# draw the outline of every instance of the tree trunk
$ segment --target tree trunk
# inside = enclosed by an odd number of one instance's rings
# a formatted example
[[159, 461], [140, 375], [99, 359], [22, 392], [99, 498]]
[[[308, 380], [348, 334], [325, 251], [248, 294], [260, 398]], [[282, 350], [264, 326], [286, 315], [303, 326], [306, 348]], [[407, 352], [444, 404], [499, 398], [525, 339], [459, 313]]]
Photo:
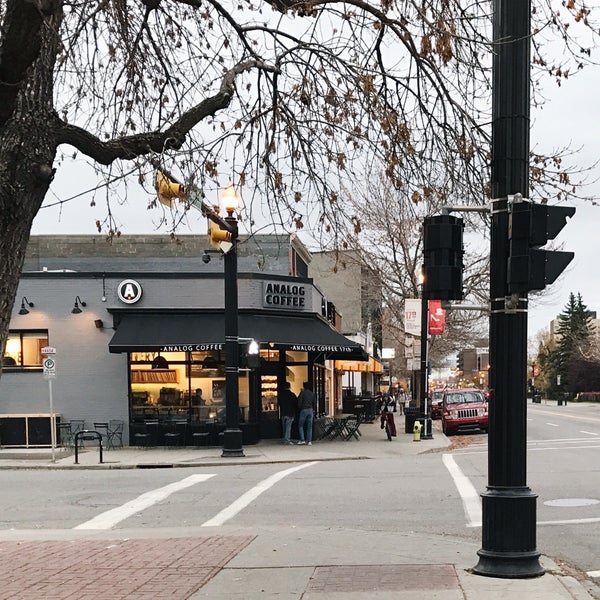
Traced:
[[16, 116], [0, 130], [0, 350], [3, 354], [13, 307], [33, 221], [49, 188], [53, 173], [52, 165], [56, 152], [47, 118], [38, 119], [39, 113], [31, 118], [31, 114], [25, 117]]

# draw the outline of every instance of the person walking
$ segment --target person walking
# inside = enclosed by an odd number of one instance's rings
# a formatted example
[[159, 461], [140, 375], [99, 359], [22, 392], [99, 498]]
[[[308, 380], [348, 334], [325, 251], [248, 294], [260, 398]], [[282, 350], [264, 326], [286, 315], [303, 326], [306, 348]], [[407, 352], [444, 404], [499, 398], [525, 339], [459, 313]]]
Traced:
[[298, 408], [300, 412], [299, 417], [299, 434], [300, 440], [297, 444], [301, 445], [312, 445], [313, 420], [316, 409], [316, 396], [313, 391], [312, 391], [308, 382], [303, 382], [303, 389], [298, 396]]
[[290, 383], [286, 381], [284, 388], [279, 398], [280, 417], [281, 417], [283, 436], [283, 444], [289, 445], [291, 442], [291, 428], [296, 414], [298, 399], [296, 395], [292, 392]]

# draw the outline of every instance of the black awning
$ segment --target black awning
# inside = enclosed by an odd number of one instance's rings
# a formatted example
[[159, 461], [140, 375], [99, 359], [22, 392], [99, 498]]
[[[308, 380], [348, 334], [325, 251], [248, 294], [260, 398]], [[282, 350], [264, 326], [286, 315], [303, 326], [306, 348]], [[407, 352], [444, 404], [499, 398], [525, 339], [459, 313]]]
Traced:
[[[222, 312], [198, 312], [188, 313], [162, 311], [158, 312], [120, 312], [116, 332], [109, 343], [109, 349], [111, 353], [146, 351], [170, 352], [216, 350], [224, 349], [224, 316]], [[350, 340], [335, 330], [325, 321], [314, 314], [261, 314], [240, 312], [238, 321], [239, 337], [256, 339], [263, 348], [283, 349], [322, 353], [325, 359], [341, 359], [368, 360], [368, 356], [360, 345]]]
[[335, 330], [325, 321], [313, 314], [301, 315], [266, 315], [256, 314], [249, 315], [241, 314], [239, 320], [240, 336], [253, 338], [260, 342], [262, 347], [271, 347], [281, 349], [324, 353], [324, 359], [345, 358], [353, 358], [357, 360], [368, 360], [368, 356], [359, 344], [350, 340]]
[[165, 313], [145, 313], [121, 314], [116, 332], [109, 343], [109, 351], [113, 353], [150, 351], [187, 351], [218, 350], [224, 348], [224, 319], [223, 314], [171, 314]]

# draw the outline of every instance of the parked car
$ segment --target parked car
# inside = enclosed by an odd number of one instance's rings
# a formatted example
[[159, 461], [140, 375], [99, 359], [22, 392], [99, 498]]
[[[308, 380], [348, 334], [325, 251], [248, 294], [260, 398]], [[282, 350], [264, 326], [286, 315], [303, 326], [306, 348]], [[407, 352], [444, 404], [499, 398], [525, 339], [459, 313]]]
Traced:
[[434, 419], [441, 418], [442, 412], [442, 403], [445, 389], [441, 388], [433, 391], [431, 395], [431, 418]]
[[442, 429], [445, 435], [449, 436], [454, 434], [463, 432], [480, 431], [487, 432], [488, 426], [488, 403], [484, 394], [481, 390], [473, 388], [467, 388], [463, 389], [452, 389], [445, 390], [442, 402]]

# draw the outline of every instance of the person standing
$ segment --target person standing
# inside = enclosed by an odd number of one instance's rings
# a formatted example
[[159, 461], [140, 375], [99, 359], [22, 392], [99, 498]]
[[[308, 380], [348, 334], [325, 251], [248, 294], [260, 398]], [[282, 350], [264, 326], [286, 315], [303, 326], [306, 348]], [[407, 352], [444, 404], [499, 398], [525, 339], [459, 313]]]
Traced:
[[299, 422], [299, 434], [300, 440], [297, 444], [301, 445], [312, 445], [313, 420], [316, 409], [316, 396], [313, 391], [312, 391], [308, 382], [303, 382], [303, 389], [298, 396]]
[[290, 438], [292, 425], [295, 418], [298, 400], [296, 395], [291, 390], [290, 383], [286, 381], [284, 388], [280, 396], [279, 401], [280, 414], [281, 418], [283, 435], [283, 443], [289, 445], [291, 442]]

